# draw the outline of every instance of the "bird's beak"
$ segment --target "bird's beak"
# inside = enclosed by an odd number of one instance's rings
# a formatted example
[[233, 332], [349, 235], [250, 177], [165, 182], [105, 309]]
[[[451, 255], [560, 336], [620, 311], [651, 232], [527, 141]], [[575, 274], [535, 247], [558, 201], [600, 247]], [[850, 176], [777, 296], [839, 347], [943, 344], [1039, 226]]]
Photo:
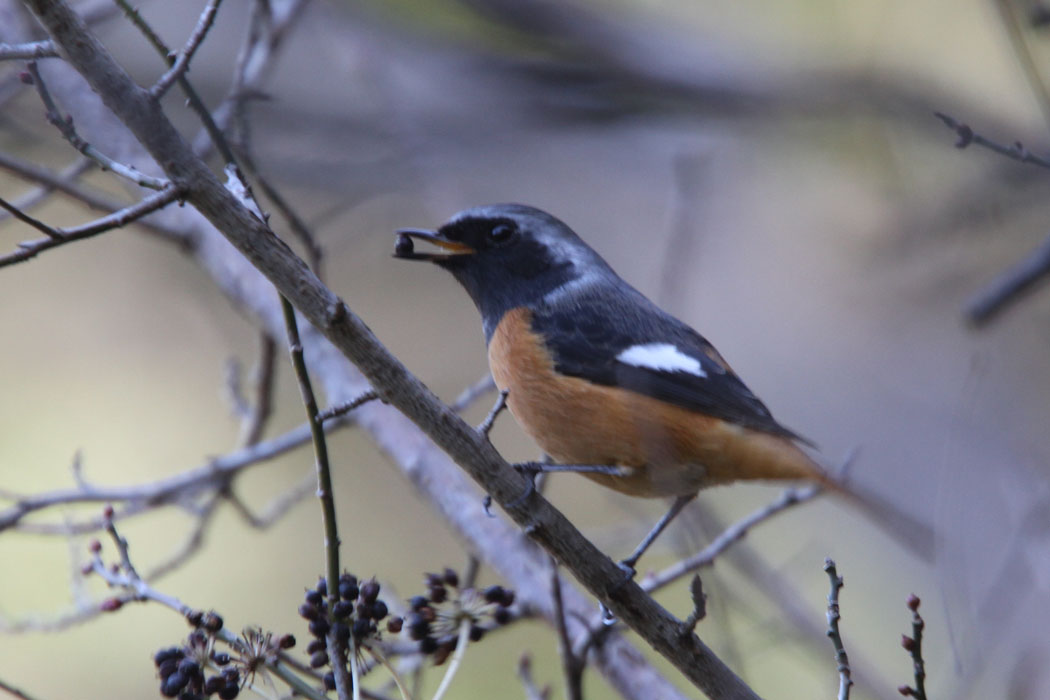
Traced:
[[[394, 257], [404, 259], [417, 260], [444, 261], [456, 256], [473, 254], [477, 252], [474, 248], [463, 243], [447, 239], [438, 232], [422, 229], [398, 229]], [[415, 252], [413, 239], [417, 239], [434, 245], [441, 249], [444, 253], [435, 253]]]

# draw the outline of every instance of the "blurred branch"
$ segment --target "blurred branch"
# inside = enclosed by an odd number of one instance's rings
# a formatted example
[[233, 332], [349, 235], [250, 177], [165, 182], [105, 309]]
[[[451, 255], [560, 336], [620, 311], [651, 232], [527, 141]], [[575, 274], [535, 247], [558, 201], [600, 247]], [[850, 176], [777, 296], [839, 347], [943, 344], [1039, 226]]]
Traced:
[[1038, 282], [1050, 274], [1050, 237], [1048, 237], [1030, 254], [1002, 273], [985, 288], [970, 299], [965, 306], [965, 314], [974, 325], [981, 326], [992, 320], [1009, 306], [1021, 298], [1025, 292], [1032, 290]]
[[713, 564], [714, 560], [733, 544], [741, 539], [754, 527], [784, 510], [811, 500], [824, 491], [819, 485], [810, 485], [805, 487], [787, 489], [775, 500], [748, 515], [728, 527], [703, 550], [669, 566], [659, 573], [647, 577], [641, 582], [642, 589], [649, 593], [653, 593], [699, 568]]
[[[124, 516], [184, 499], [209, 488], [222, 487], [239, 472], [251, 466], [274, 458], [309, 441], [311, 437], [309, 425], [304, 424], [276, 438], [238, 450], [172, 477], [139, 485], [105, 487], [82, 483], [76, 488], [23, 496], [6, 492], [0, 493], [0, 497], [16, 501], [14, 505], [0, 511], [0, 531], [16, 526], [19, 530], [41, 534], [67, 534], [98, 529], [98, 524], [87, 524], [79, 527], [66, 525], [47, 528], [39, 524], [20, 525], [22, 519], [31, 513], [60, 505], [95, 502], [122, 503], [129, 506]], [[329, 422], [325, 428], [330, 431], [347, 424], [348, 419]]]
[[994, 4], [999, 12], [1000, 19], [1009, 39], [1014, 52], [1019, 61], [1028, 84], [1040, 107], [1047, 125], [1050, 125], [1050, 95], [1039, 63], [1034, 56], [1032, 50], [1026, 37], [1022, 23], [1014, 9], [1019, 4], [1010, 0], [994, 0]]
[[177, 187], [168, 186], [162, 190], [150, 195], [137, 203], [78, 227], [63, 229], [51, 227], [30, 217], [0, 198], [0, 206], [8, 210], [18, 219], [44, 232], [46, 237], [18, 243], [18, 250], [0, 257], [0, 268], [28, 260], [46, 250], [94, 236], [132, 223], [180, 199], [181, 193]]
[[[965, 313], [969, 321], [978, 327], [992, 320], [1050, 272], [1050, 238], [1046, 238], [1036, 250], [1004, 272], [983, 290], [979, 292], [965, 304]], [[1050, 169], [1050, 160], [1033, 154], [1018, 141], [1011, 147], [1004, 146], [977, 133], [968, 125], [940, 112], [935, 112], [936, 116], [957, 134], [956, 148], [964, 148], [973, 143], [1017, 161]]]
[[1017, 161], [1050, 169], [1050, 160], [1032, 153], [1019, 141], [1010, 146], [1006, 146], [987, 138], [975, 131], [967, 124], [958, 121], [952, 117], [942, 112], [934, 112], [935, 116], [939, 118], [947, 127], [955, 132], [958, 138], [955, 144], [956, 148], [963, 149], [973, 143]]

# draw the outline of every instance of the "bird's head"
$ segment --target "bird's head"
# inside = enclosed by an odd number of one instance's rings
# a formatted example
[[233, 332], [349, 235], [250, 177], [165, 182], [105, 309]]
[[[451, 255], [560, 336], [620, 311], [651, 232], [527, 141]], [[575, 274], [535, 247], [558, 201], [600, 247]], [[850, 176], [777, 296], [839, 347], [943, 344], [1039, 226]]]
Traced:
[[[451, 272], [467, 291], [483, 315], [487, 331], [510, 308], [537, 304], [547, 295], [569, 284], [613, 274], [604, 260], [585, 243], [563, 222], [542, 210], [519, 204], [498, 204], [472, 208], [458, 213], [436, 231], [421, 229], [400, 229], [394, 257], [413, 260], [427, 260]], [[415, 250], [416, 240], [431, 245], [437, 249], [431, 252]]]

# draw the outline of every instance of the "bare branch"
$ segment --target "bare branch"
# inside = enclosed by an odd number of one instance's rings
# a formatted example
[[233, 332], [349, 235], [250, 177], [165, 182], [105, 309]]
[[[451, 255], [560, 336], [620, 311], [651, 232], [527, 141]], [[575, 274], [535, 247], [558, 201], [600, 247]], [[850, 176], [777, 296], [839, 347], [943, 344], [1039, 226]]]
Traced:
[[[169, 186], [160, 191], [150, 195], [137, 203], [83, 225], [68, 229], [55, 229], [39, 222], [37, 228], [44, 227], [50, 231], [45, 238], [20, 243], [18, 250], [0, 257], [0, 268], [31, 259], [43, 251], [100, 234], [132, 223], [151, 213], [168, 205], [180, 198], [180, 192], [177, 187]], [[29, 216], [12, 211], [21, 221]], [[6, 202], [0, 199], [0, 207], [9, 208]]]
[[1050, 274], [1050, 236], [1026, 257], [1002, 273], [985, 288], [968, 301], [965, 307], [965, 313], [969, 321], [978, 326], [986, 324], [1019, 299], [1027, 292], [1033, 289], [1038, 282]]
[[913, 661], [914, 687], [901, 686], [898, 690], [902, 696], [910, 696], [922, 700], [927, 700], [925, 688], [925, 679], [926, 675], [922, 647], [923, 634], [925, 625], [924, 621], [918, 611], [921, 602], [919, 598], [913, 594], [908, 598], [907, 605], [912, 612], [912, 637], [902, 636], [902, 647], [910, 653]]
[[850, 695], [850, 689], [853, 684], [849, 660], [840, 635], [839, 626], [840, 613], [839, 602], [839, 593], [844, 584], [842, 577], [838, 576], [834, 561], [829, 558], [825, 560], [824, 569], [830, 580], [830, 591], [828, 597], [827, 620], [828, 624], [827, 635], [833, 643], [840, 683], [839, 684], [838, 700], [848, 700]]
[[198, 19], [197, 24], [185, 46], [166, 73], [160, 77], [150, 90], [150, 94], [156, 99], [160, 99], [174, 83], [188, 71], [190, 61], [212, 26], [221, 0], [210, 0]]
[[1017, 161], [1050, 169], [1050, 159], [1039, 156], [1031, 152], [1019, 142], [1007, 147], [976, 132], [968, 125], [958, 121], [952, 117], [941, 112], [934, 112], [935, 116], [956, 133], [958, 138], [955, 144], [956, 148], [963, 149], [973, 143]]
[[[286, 328], [291, 360], [306, 413], [314, 449], [317, 480], [317, 494], [320, 501], [324, 534], [328, 610], [330, 615], [339, 598], [340, 544], [337, 525], [336, 511], [326, 437], [305, 360], [294, 306], [282, 295], [280, 300]], [[344, 644], [338, 637], [334, 627], [325, 634], [328, 653], [334, 673], [339, 700], [346, 700], [353, 693], [355, 698], [359, 696], [359, 684], [356, 677], [356, 656], [353, 639], [349, 641], [350, 669], [338, 661], [344, 657]]]
[[54, 228], [24, 213], [17, 207], [0, 197], [0, 206], [18, 220], [44, 233], [47, 239], [54, 240], [61, 238], [61, 234]]
[[[18, 525], [27, 514], [59, 505], [96, 502], [127, 503], [136, 506], [133, 512], [168, 504], [191, 496], [205, 489], [224, 484], [243, 469], [277, 457], [308, 442], [311, 437], [309, 425], [304, 424], [276, 438], [240, 449], [169, 478], [137, 485], [108, 487], [83, 484], [77, 488], [24, 496], [4, 494], [5, 498], [18, 501], [12, 506], [0, 511], [0, 531]], [[19, 527], [23, 531], [41, 534], [55, 534], [66, 535], [70, 533], [96, 530], [100, 525], [96, 524], [81, 528], [66, 525], [48, 528], [38, 524]], [[330, 421], [325, 430], [331, 431], [348, 424], [349, 419]]]
[[741, 539], [754, 527], [784, 510], [813, 499], [823, 491], [819, 484], [804, 487], [787, 489], [775, 500], [741, 519], [728, 527], [703, 550], [692, 556], [679, 561], [669, 566], [659, 573], [647, 577], [641, 582], [642, 589], [649, 593], [655, 592], [684, 576], [702, 567], [711, 565], [717, 557], [733, 544]]
[[37, 59], [58, 57], [58, 54], [50, 40], [31, 42], [19, 44], [14, 44], [0, 43], [0, 60], [33, 60]]
[[321, 412], [317, 416], [317, 421], [324, 422], [343, 415], [344, 415], [369, 402], [379, 398], [379, 394], [373, 390], [368, 390], [348, 402], [327, 409]]
[[74, 127], [72, 117], [63, 117], [47, 89], [34, 60], [26, 64], [39, 96], [45, 107], [47, 121], [55, 126], [66, 140], [81, 153], [95, 161], [103, 168], [122, 176], [141, 186], [157, 190], [166, 189], [170, 183], [163, 179], [149, 176], [132, 167], [117, 162], [105, 155], [78, 135]]

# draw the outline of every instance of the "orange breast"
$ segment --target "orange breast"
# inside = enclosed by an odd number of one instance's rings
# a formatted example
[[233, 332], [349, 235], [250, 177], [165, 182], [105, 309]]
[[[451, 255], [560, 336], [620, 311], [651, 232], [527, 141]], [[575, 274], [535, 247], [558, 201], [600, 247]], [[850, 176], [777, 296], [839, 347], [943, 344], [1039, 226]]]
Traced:
[[584, 465], [618, 465], [627, 468], [624, 476], [586, 475], [601, 484], [628, 494], [648, 497], [688, 495], [704, 487], [744, 479], [824, 479], [822, 471], [804, 452], [787, 439], [746, 428], [637, 393], [556, 374], [553, 361], [542, 339], [532, 331], [530, 311], [519, 307], [505, 314], [489, 343], [489, 365], [498, 388], [508, 390], [508, 408], [525, 431], [558, 463]]

